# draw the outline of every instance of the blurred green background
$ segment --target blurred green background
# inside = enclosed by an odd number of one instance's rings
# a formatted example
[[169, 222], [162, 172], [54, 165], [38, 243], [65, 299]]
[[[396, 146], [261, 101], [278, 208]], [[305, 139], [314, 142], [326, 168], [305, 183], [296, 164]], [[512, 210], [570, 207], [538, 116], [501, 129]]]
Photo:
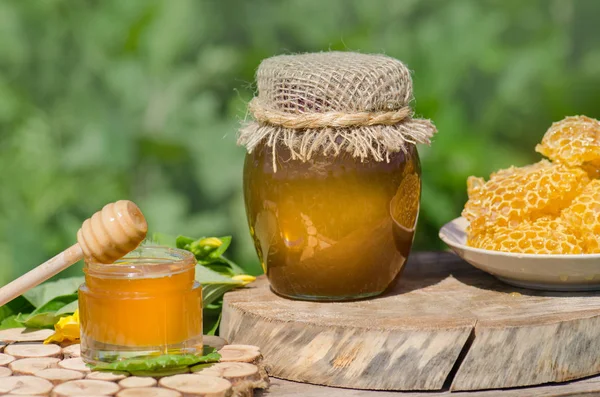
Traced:
[[260, 271], [248, 234], [241, 191], [241, 172], [245, 150], [235, 145], [238, 124], [245, 116], [245, 104], [253, 95], [254, 73], [261, 59], [277, 54], [327, 50], [354, 50], [387, 54], [406, 62], [413, 72], [416, 114], [433, 119], [439, 130], [432, 147], [420, 147], [424, 173], [423, 200], [415, 250], [441, 249], [436, 233], [442, 224], [459, 215], [466, 198], [465, 179], [470, 174], [487, 176], [495, 169], [537, 161], [533, 148], [551, 123], [568, 115], [600, 116], [600, 35], [598, 31], [599, 1], [540, 0], [446, 1], [285, 0], [281, 1], [105, 0], [2, 0], [0, 10], [0, 284], [18, 276], [73, 243], [80, 222], [111, 201], [127, 197], [139, 203], [154, 231], [192, 236], [233, 234], [232, 258], [253, 273]]

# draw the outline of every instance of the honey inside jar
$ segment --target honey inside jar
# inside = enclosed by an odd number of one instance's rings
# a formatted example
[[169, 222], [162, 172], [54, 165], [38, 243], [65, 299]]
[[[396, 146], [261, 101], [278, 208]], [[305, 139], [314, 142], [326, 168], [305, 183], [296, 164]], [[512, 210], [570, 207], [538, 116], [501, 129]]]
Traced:
[[202, 352], [202, 304], [201, 287], [195, 280], [195, 257], [187, 251], [158, 247], [141, 247], [113, 264], [101, 264], [85, 263], [85, 283], [79, 291], [82, 355], [88, 362], [105, 361], [109, 356], [111, 361], [122, 357], [140, 354], [175, 354]]
[[[391, 153], [388, 161], [361, 160], [345, 153], [334, 157], [316, 154], [309, 161], [293, 160], [287, 147], [279, 146], [275, 151], [261, 143], [256, 149], [247, 155], [244, 172], [244, 190], [249, 226], [258, 255], [274, 291], [287, 297], [312, 300], [345, 300], [374, 296], [383, 292], [401, 271], [411, 248], [419, 209], [421, 185], [419, 160], [415, 145], [407, 145], [406, 152]], [[275, 169], [273, 163], [273, 153], [276, 158]]]

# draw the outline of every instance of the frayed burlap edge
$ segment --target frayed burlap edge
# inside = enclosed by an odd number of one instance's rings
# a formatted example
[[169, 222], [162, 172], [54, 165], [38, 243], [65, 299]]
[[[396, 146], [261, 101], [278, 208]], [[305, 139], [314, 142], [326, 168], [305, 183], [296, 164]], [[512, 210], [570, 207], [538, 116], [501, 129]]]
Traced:
[[408, 118], [395, 125], [382, 125], [364, 126], [349, 128], [324, 128], [297, 130], [265, 123], [253, 122], [246, 123], [240, 130], [238, 144], [246, 147], [250, 154], [262, 141], [273, 150], [273, 167], [276, 172], [276, 145], [282, 145], [290, 150], [292, 159], [304, 161], [309, 161], [316, 152], [328, 156], [335, 156], [345, 152], [363, 161], [369, 158], [379, 161], [389, 162], [390, 154], [402, 151], [407, 152], [407, 144], [431, 144], [431, 138], [437, 131], [436, 127], [430, 120]]

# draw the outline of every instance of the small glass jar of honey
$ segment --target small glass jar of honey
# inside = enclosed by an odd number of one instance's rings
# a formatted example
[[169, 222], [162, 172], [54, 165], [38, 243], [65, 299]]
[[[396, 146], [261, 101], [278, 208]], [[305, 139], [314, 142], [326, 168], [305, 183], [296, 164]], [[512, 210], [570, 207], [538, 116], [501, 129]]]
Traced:
[[202, 354], [202, 288], [195, 280], [195, 256], [188, 251], [163, 247], [141, 246], [113, 264], [85, 262], [85, 283], [79, 288], [79, 307], [81, 327], [81, 349], [83, 359], [87, 362], [113, 362], [121, 359], [156, 354]]
[[409, 70], [402, 62], [386, 56], [338, 52], [278, 56], [264, 60], [257, 70], [258, 95], [248, 105], [254, 120], [241, 128], [239, 142], [247, 148], [244, 172], [244, 195], [249, 228], [257, 253], [274, 292], [293, 299], [327, 301], [360, 299], [379, 295], [387, 289], [401, 272], [411, 248], [418, 216], [421, 192], [421, 172], [416, 143], [427, 143], [436, 130], [430, 121], [411, 117], [412, 83]]

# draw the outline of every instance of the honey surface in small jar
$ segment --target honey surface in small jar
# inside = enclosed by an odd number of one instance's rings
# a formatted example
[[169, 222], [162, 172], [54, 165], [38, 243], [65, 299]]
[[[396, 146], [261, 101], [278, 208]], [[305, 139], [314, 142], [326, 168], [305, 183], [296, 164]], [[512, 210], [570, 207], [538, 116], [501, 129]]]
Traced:
[[257, 149], [247, 155], [244, 174], [244, 189], [249, 226], [257, 252], [274, 291], [288, 297], [312, 300], [345, 300], [378, 295], [384, 291], [401, 271], [411, 248], [419, 209], [421, 187], [420, 168], [416, 147], [408, 145], [407, 152], [391, 153], [389, 161], [362, 160], [343, 153], [335, 157], [316, 154], [309, 161], [293, 160], [287, 147], [278, 147], [276, 151], [277, 165], [274, 171], [272, 149], [261, 143]]
[[79, 290], [79, 301], [81, 324], [82, 354], [89, 361], [102, 361], [104, 356], [126, 352], [159, 353], [163, 354], [194, 353], [202, 350], [202, 304], [201, 287], [195, 280], [195, 259], [191, 253], [184, 251], [158, 247], [142, 247], [113, 264], [86, 264], [85, 273], [85, 283]]

